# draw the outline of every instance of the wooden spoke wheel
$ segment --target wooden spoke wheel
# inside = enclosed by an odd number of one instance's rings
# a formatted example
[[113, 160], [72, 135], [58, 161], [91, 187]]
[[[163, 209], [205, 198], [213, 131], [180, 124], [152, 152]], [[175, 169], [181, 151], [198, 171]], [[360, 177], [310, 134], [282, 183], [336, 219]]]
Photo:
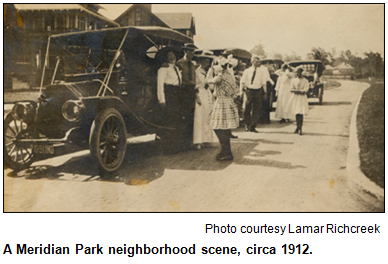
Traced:
[[98, 165], [101, 171], [107, 173], [111, 173], [119, 169], [125, 156], [126, 148], [126, 130], [124, 121], [120, 113], [115, 108], [108, 108], [99, 113], [92, 124], [89, 142], [91, 155], [94, 160]]
[[29, 139], [34, 138], [33, 133], [27, 130], [28, 125], [25, 122], [15, 119], [10, 112], [6, 117], [4, 121], [4, 158], [5, 164], [14, 170], [18, 171], [25, 169], [29, 167], [33, 161], [35, 156], [33, 152], [32, 146], [24, 143], [19, 142], [22, 139]]

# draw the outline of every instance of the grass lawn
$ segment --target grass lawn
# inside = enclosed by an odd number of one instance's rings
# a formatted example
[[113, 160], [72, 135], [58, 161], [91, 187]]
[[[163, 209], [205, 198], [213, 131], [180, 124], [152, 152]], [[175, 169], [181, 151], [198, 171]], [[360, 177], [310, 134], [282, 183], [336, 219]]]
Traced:
[[324, 90], [330, 90], [341, 86], [341, 83], [335, 80], [331, 79], [327, 80], [325, 83]]
[[364, 93], [361, 99], [357, 115], [357, 127], [360, 150], [361, 171], [370, 179], [383, 188], [385, 185], [384, 156], [385, 158], [385, 136], [384, 97], [384, 83], [378, 83], [372, 82], [370, 87]]

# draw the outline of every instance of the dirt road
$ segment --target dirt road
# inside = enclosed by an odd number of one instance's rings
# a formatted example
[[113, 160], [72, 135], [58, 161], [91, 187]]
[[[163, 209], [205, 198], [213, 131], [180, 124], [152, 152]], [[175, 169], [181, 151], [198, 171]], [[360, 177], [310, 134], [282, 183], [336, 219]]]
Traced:
[[128, 153], [125, 163], [115, 176], [110, 179], [102, 179], [96, 169], [90, 167], [87, 151], [64, 157], [58, 157], [37, 163], [29, 170], [15, 174], [9, 169], [4, 170], [5, 211], [31, 211], [35, 212], [48, 211], [98, 211], [157, 212], [161, 211], [174, 212], [216, 212], [220, 211], [233, 212], [327, 212], [374, 211], [372, 207], [365, 203], [349, 190], [347, 182], [346, 160], [349, 141], [349, 127], [351, 115], [357, 100], [368, 85], [344, 80], [341, 87], [325, 92], [323, 105], [318, 105], [317, 99], [310, 99], [310, 113], [305, 118], [302, 137], [294, 133], [295, 123], [280, 124], [274, 117], [272, 124], [259, 126], [257, 134], [239, 129], [233, 132], [240, 137], [232, 142], [232, 151], [235, 158], [233, 162], [217, 162], [214, 158], [218, 150], [217, 146], [210, 148], [169, 156], [159, 155], [155, 150], [155, 141], [128, 147]]

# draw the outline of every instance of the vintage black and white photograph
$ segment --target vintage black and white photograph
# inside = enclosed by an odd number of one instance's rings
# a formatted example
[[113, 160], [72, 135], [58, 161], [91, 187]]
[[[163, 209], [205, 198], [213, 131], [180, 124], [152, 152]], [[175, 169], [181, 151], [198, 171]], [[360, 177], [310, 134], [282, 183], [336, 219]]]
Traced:
[[384, 4], [71, 4], [3, 4], [3, 165], [3, 212], [384, 212], [385, 105], [384, 80]]

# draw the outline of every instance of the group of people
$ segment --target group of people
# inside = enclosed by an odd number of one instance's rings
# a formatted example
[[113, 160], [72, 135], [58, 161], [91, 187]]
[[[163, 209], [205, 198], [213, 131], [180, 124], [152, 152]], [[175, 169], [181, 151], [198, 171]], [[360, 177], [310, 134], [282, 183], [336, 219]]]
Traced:
[[195, 56], [196, 66], [193, 62], [196, 47], [189, 43], [183, 46], [184, 57], [177, 61], [173, 50], [165, 49], [164, 64], [158, 69], [157, 88], [158, 101], [165, 117], [165, 128], [159, 129], [157, 135], [161, 142], [165, 153], [176, 153], [193, 149], [197, 149], [218, 139], [221, 145], [221, 150], [215, 158], [220, 161], [233, 160], [230, 145], [231, 129], [239, 127], [239, 114], [233, 100], [236, 96], [235, 79], [230, 70], [232, 61], [230, 56], [215, 57], [209, 51]]
[[[243, 117], [247, 131], [258, 133], [256, 128], [264, 102], [267, 98], [267, 82], [274, 85], [267, 68], [261, 65], [261, 59], [257, 56], [251, 57], [251, 66], [242, 72], [241, 66], [231, 53], [225, 52], [216, 58], [209, 50], [195, 56], [195, 45], [188, 43], [183, 46], [184, 57], [177, 61], [174, 49], [164, 48], [163, 63], [158, 71], [157, 82], [157, 95], [161, 111], [165, 121], [165, 127], [159, 129], [157, 136], [165, 153], [176, 153], [200, 148], [218, 140], [221, 146], [221, 150], [215, 158], [219, 161], [228, 161], [233, 160], [230, 143], [230, 138], [236, 138], [230, 131], [239, 127], [242, 106], [237, 103], [243, 100], [235, 100], [245, 98]], [[276, 86], [278, 97], [276, 116], [281, 118], [281, 122], [291, 118], [291, 114], [296, 114], [297, 128], [296, 133], [302, 134], [303, 115], [307, 114], [308, 108], [306, 93], [309, 87], [308, 81], [302, 75], [303, 68], [296, 69], [296, 78], [292, 78], [293, 74], [289, 66], [285, 65], [277, 73], [279, 77]]]

